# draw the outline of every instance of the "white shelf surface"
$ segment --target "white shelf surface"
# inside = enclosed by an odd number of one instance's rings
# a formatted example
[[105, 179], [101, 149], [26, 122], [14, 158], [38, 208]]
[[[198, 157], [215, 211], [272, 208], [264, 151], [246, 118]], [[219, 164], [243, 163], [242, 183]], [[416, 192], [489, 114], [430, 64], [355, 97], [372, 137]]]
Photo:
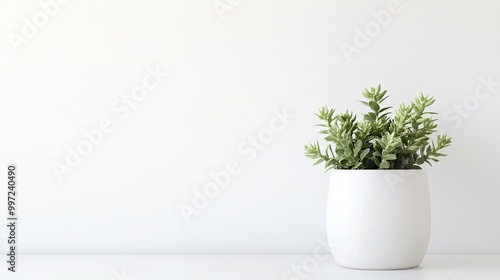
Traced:
[[[321, 279], [355, 280], [359, 279], [368, 280], [467, 280], [500, 280], [500, 255], [427, 255], [420, 267], [408, 270], [384, 271], [367, 271], [348, 269], [337, 266], [331, 256], [318, 260], [308, 255], [20, 255], [18, 261], [18, 272], [14, 273], [8, 272], [4, 261], [0, 273], [0, 279], [45, 280], [141, 280], [194, 280], [198, 279], [209, 280], [265, 280], [269, 279], [278, 280], [286, 279], [290, 280]], [[298, 274], [293, 274], [292, 270], [294, 266], [301, 269]]]

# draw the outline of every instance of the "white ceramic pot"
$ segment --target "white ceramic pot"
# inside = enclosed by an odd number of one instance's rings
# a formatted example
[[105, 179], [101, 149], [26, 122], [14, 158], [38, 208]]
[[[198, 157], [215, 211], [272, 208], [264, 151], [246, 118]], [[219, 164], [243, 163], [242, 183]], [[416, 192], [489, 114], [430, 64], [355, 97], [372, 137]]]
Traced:
[[426, 252], [429, 242], [431, 225], [430, 200], [427, 176], [425, 170], [332, 170], [328, 198], [327, 220], [328, 240], [332, 253], [337, 264], [343, 267], [359, 269], [403, 269], [416, 267], [420, 264]]

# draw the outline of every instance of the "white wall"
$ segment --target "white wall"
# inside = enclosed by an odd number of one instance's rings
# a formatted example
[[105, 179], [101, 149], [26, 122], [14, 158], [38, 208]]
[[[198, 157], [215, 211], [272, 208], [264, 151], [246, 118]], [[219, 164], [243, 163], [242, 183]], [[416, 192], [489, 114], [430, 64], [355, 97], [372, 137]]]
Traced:
[[[442, 129], [455, 139], [448, 156], [429, 170], [433, 217], [430, 253], [500, 253], [500, 188], [497, 180], [499, 151], [496, 147], [499, 135], [497, 118], [500, 101], [500, 85], [495, 82], [490, 94], [481, 87], [478, 92], [481, 101], [474, 94], [482, 78], [500, 82], [499, 1], [369, 1], [219, 1], [232, 3], [233, 7], [219, 16], [211, 1], [155, 1], [151, 0], [111, 1], [73, 1], [48, 8], [53, 15], [44, 26], [23, 35], [24, 18], [44, 24], [43, 11], [38, 1], [0, 1], [0, 166], [15, 162], [19, 165], [20, 251], [26, 253], [311, 253], [319, 239], [325, 239], [325, 212], [328, 175], [303, 156], [303, 144], [319, 139], [313, 113], [324, 103], [339, 109], [364, 109], [359, 102], [361, 89], [381, 83], [389, 92], [391, 105], [410, 101], [420, 90], [437, 98], [434, 110], [440, 113]], [[210, 172], [222, 170], [229, 164], [239, 164], [228, 185], [187, 225], [178, 210], [181, 204], [192, 205], [195, 189], [200, 190], [211, 181]], [[111, 122], [113, 128], [87, 156], [59, 181], [53, 169], [54, 161], [65, 165], [66, 147], [74, 148], [85, 139], [81, 131], [96, 129], [102, 120]], [[121, 98], [148, 77], [147, 67], [170, 73], [126, 116]], [[249, 149], [248, 137], [268, 133], [271, 120], [277, 130], [260, 151]], [[364, 29], [367, 25], [374, 34], [368, 41], [355, 43], [356, 28]], [[374, 15], [389, 8], [393, 13], [383, 26], [373, 25]], [[285, 109], [295, 117], [282, 127], [273, 111]], [[348, 57], [341, 50], [342, 41], [360, 49]], [[5, 210], [6, 190], [1, 193], [0, 207]], [[463, 116], [455, 110], [465, 102]]]

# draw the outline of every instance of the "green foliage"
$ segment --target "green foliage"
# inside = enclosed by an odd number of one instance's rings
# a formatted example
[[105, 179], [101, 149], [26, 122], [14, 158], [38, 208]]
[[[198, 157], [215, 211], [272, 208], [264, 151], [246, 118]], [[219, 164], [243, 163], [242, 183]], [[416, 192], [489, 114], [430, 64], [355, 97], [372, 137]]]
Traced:
[[386, 91], [381, 91], [380, 85], [376, 88], [364, 89], [363, 95], [367, 101], [360, 101], [371, 110], [363, 116], [363, 121], [358, 121], [352, 112], [338, 113], [326, 106], [318, 110], [317, 117], [323, 121], [318, 126], [322, 127], [321, 133], [328, 144], [323, 152], [318, 141], [305, 146], [305, 155], [315, 160], [315, 165], [324, 163], [326, 170], [335, 169], [421, 169], [420, 165], [424, 163], [439, 162], [438, 157], [447, 156], [440, 151], [451, 144], [451, 138], [445, 135], [437, 135], [436, 141], [430, 140], [437, 128], [436, 120], [432, 116], [437, 114], [426, 110], [435, 102], [434, 98], [420, 94], [409, 105], [401, 104], [395, 112], [394, 118], [389, 117], [389, 107], [382, 106], [383, 101], [387, 98]]

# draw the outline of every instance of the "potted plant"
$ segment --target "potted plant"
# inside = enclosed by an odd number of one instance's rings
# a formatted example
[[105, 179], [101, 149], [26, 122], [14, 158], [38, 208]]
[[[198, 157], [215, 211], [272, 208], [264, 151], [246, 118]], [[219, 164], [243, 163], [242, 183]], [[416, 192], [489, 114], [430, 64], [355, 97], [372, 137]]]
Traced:
[[395, 111], [394, 117], [389, 115], [389, 107], [383, 106], [387, 91], [382, 91], [380, 86], [362, 91], [366, 101], [361, 101], [371, 110], [363, 116], [363, 120], [358, 120], [352, 112], [338, 113], [324, 105], [316, 115], [322, 120], [320, 132], [328, 144], [323, 150], [318, 142], [306, 145], [305, 150], [306, 156], [316, 160], [315, 165], [323, 162], [327, 171], [332, 169], [328, 194], [327, 225], [329, 246], [338, 265], [345, 267], [360, 269], [404, 269], [419, 266], [426, 252], [430, 236], [430, 198], [426, 171], [421, 169], [421, 165], [425, 163], [437, 162], [439, 157], [446, 156], [440, 151], [451, 144], [451, 138], [445, 135], [437, 135], [434, 140], [437, 125], [434, 112], [429, 112], [427, 108], [435, 102], [434, 98], [421, 94], [408, 105], [402, 104]]

